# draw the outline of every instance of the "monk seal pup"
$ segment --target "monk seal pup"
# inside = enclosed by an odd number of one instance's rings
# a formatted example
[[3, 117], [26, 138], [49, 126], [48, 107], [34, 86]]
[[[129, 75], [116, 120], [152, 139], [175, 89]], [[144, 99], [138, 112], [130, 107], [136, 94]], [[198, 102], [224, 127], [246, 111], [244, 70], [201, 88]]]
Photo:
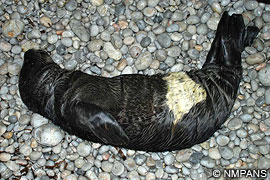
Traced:
[[89, 75], [80, 71], [68, 71], [60, 68], [49, 56], [46, 52], [39, 50], [30, 50], [25, 53], [23, 66], [20, 73], [19, 84], [20, 95], [25, 105], [32, 111], [40, 114], [49, 119], [69, 133], [86, 140], [137, 150], [152, 151], [167, 151], [184, 149], [205, 141], [224, 123], [230, 113], [237, 95], [238, 87], [242, 77], [241, 53], [245, 46], [250, 46], [258, 31], [258, 27], [245, 27], [241, 14], [229, 16], [226, 11], [220, 20], [215, 37], [202, 69], [185, 72], [170, 73], [165, 75], [158, 75], [149, 76], [136, 74], [119, 76], [110, 78]]

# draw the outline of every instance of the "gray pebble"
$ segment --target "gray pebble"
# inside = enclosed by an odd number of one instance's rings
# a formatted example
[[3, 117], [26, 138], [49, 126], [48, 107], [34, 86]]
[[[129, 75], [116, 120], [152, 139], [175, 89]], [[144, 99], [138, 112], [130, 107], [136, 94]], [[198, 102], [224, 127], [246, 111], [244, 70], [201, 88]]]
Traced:
[[145, 48], [149, 46], [151, 42], [151, 38], [147, 37], [145, 37], [141, 40], [140, 45]]
[[229, 137], [223, 135], [219, 135], [221, 136], [218, 136], [216, 140], [217, 142], [220, 146], [224, 146], [228, 144], [230, 140]]
[[135, 161], [137, 165], [143, 165], [144, 164], [146, 160], [146, 156], [141, 154], [137, 154], [134, 158]]
[[157, 40], [160, 45], [165, 48], [167, 48], [171, 46], [171, 39], [169, 35], [167, 34], [161, 34], [157, 36]]
[[245, 8], [248, 10], [253, 10], [257, 8], [258, 6], [258, 2], [256, 1], [250, 0], [252, 1], [246, 1], [244, 4]]
[[57, 42], [58, 38], [59, 37], [55, 34], [51, 34], [53, 35], [49, 35], [47, 41], [51, 44], [55, 44]]
[[201, 23], [205, 24], [206, 23], [207, 23], [211, 16], [211, 14], [209, 13], [204, 13], [201, 17], [201, 21], [200, 19]]
[[72, 39], [67, 37], [63, 38], [62, 37], [61, 42], [62, 44], [67, 47], [71, 47], [73, 42], [72, 43]]
[[17, 19], [12, 19], [8, 21], [2, 26], [2, 32], [4, 36], [9, 37], [16, 37], [22, 33], [24, 29], [24, 24], [21, 20]]
[[241, 119], [237, 118], [234, 118], [230, 120], [228, 124], [228, 128], [231, 130], [236, 130], [240, 128], [241, 128], [241, 127], [243, 123]]
[[77, 2], [74, 0], [70, 0], [66, 3], [65, 8], [69, 11], [74, 11], [77, 7]]
[[189, 24], [193, 24], [191, 25], [196, 24], [200, 22], [200, 18], [198, 16], [192, 15], [188, 17], [186, 21], [188, 25]]
[[[67, 47], [61, 44], [62, 45], [59, 45], [56, 49], [57, 54], [60, 55], [65, 55], [67, 52]], [[56, 58], [59, 60], [60, 60], [60, 58]], [[64, 58], [61, 58], [61, 62], [62, 60]]]
[[179, 169], [177, 168], [173, 165], [169, 165], [165, 167], [165, 172], [169, 173], [170, 174], [174, 174], [179, 172]]
[[22, 50], [21, 46], [17, 45], [13, 45], [15, 46], [12, 46], [11, 52], [14, 54], [19, 54], [23, 51]]
[[168, 56], [173, 57], [178, 57], [180, 55], [181, 51], [181, 49], [177, 46], [173, 46], [171, 47], [167, 49], [166, 48]]
[[143, 70], [150, 66], [150, 65], [152, 61], [152, 56], [150, 52], [147, 51], [143, 53], [138, 57], [137, 61], [135, 61], [135, 66], [137, 70]]
[[32, 148], [28, 145], [27, 144], [23, 144], [21, 147], [20, 145], [19, 152], [25, 156], [29, 156], [32, 152]]
[[134, 160], [130, 158], [127, 158], [124, 162], [124, 164], [128, 171], [132, 171], [136, 169], [136, 164]]
[[33, 133], [33, 137], [35, 138], [37, 142], [43, 145], [50, 146], [54, 146], [60, 143], [64, 136], [63, 135], [62, 131], [57, 127], [51, 124], [46, 124], [34, 129]]
[[86, 29], [84, 28], [86, 27], [83, 27], [80, 21], [73, 19], [75, 20], [71, 20], [69, 26], [70, 24], [70, 26], [72, 30], [82, 41], [87, 42], [90, 40], [90, 36]]
[[220, 19], [215, 17], [212, 17], [207, 21], [207, 25], [209, 29], [213, 30], [217, 30], [217, 26]]
[[91, 151], [91, 149], [92, 149], [90, 144], [84, 142], [80, 143], [77, 147], [77, 151], [80, 156], [85, 157], [89, 155]]
[[5, 41], [1, 41], [0, 44], [0, 50], [5, 52], [9, 52], [10, 51], [12, 47], [11, 44]]
[[265, 102], [266, 104], [270, 104], [270, 89], [267, 89], [265, 92]]
[[208, 31], [207, 26], [204, 24], [200, 24], [197, 28], [197, 33], [201, 35], [206, 35]]
[[258, 72], [258, 78], [263, 85], [266, 86], [270, 86], [270, 77], [269, 79], [270, 75], [270, 65], [266, 65], [266, 67], [262, 69]]
[[200, 162], [202, 165], [208, 168], [214, 168], [215, 164], [215, 161], [212, 159], [208, 157], [203, 157]]
[[65, 69], [68, 70], [74, 70], [75, 69], [77, 65], [77, 61], [73, 59], [66, 61], [64, 64]]
[[259, 53], [252, 54], [250, 55], [246, 58], [246, 62], [251, 65], [263, 63], [261, 62], [264, 62], [265, 58], [264, 54], [259, 52]]
[[232, 149], [226, 146], [222, 147], [221, 148], [220, 146], [219, 151], [222, 157], [223, 158], [227, 160], [231, 159], [233, 157], [233, 153]]
[[112, 172], [115, 176], [119, 176], [124, 173], [124, 169], [125, 171], [124, 166], [122, 163], [121, 163], [117, 161], [115, 161], [112, 168]]
[[164, 157], [164, 161], [166, 165], [170, 165], [173, 164], [174, 160], [175, 162], [175, 157], [170, 153], [168, 154]]
[[270, 167], [270, 159], [266, 157], [260, 157], [260, 159], [258, 161], [258, 168], [261, 169], [269, 169]]
[[262, 17], [264, 22], [269, 23], [270, 23], [270, 11], [267, 11], [263, 13]]
[[111, 172], [113, 165], [111, 162], [107, 161], [102, 161], [101, 166], [102, 170], [106, 172]]
[[166, 28], [166, 32], [170, 33], [175, 32], [177, 32], [179, 29], [179, 25], [175, 23], [176, 24], [173, 24], [171, 25]]

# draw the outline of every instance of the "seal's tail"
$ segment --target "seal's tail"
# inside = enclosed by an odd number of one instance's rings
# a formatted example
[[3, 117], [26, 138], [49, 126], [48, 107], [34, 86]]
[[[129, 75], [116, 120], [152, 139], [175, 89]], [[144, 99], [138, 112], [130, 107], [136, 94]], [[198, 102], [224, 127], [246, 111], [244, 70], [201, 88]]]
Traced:
[[242, 15], [233, 14], [232, 16], [228, 16], [228, 12], [224, 12], [220, 21], [217, 29], [216, 36], [213, 42], [205, 63], [204, 66], [208, 64], [215, 64], [229, 66], [241, 66], [241, 53], [246, 46], [250, 46], [257, 35], [259, 31], [258, 27], [250, 26], [246, 28], [243, 19]]

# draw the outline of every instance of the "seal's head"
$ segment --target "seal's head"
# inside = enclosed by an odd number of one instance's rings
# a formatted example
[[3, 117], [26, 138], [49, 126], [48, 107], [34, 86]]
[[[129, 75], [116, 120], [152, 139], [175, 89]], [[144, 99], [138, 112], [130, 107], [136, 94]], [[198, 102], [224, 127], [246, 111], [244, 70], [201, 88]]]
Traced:
[[47, 52], [41, 50], [37, 50], [31, 49], [26, 52], [25, 51], [24, 58], [24, 64], [29, 63], [32, 65], [37, 64], [42, 64], [44, 65], [49, 63], [53, 63], [53, 61], [50, 56], [49, 56]]

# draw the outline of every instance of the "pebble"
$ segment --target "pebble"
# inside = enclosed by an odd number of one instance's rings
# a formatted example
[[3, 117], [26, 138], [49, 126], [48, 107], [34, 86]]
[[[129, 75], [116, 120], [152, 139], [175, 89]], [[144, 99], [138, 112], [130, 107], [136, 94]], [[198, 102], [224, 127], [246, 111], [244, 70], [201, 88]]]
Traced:
[[257, 53], [249, 55], [246, 59], [246, 62], [251, 65], [263, 63], [265, 60], [264, 54], [262, 53]]
[[242, 119], [236, 118], [234, 118], [230, 120], [228, 124], [228, 128], [231, 130], [236, 130], [240, 128], [241, 128], [242, 124], [243, 124], [241, 120]]
[[171, 46], [171, 39], [169, 35], [167, 34], [161, 34], [157, 36], [157, 40], [160, 45], [165, 48], [167, 48]]
[[94, 6], [99, 6], [103, 4], [104, 2], [104, 0], [90, 0], [91, 4]]
[[115, 176], [119, 176], [124, 173], [124, 171], [125, 169], [123, 164], [117, 161], [115, 161], [112, 168], [112, 172]]
[[31, 117], [31, 118], [30, 122], [31, 120], [31, 125], [35, 128], [39, 127], [48, 123], [48, 119], [43, 117], [43, 116], [40, 115], [36, 113], [33, 113]]
[[82, 41], [87, 42], [90, 40], [90, 36], [88, 32], [85, 28], [81, 23], [80, 21], [74, 19], [72, 20], [71, 20], [69, 24], [71, 29], [72, 29], [72, 30]]
[[150, 66], [150, 65], [152, 61], [152, 54], [150, 52], [146, 51], [147, 52], [142, 53], [135, 62], [135, 66], [137, 70], [143, 70]]
[[207, 21], [207, 25], [209, 29], [213, 30], [217, 30], [217, 26], [220, 19], [215, 17], [212, 17]]
[[74, 11], [77, 7], [77, 2], [74, 0], [70, 0], [66, 3], [65, 8], [69, 11]]
[[266, 104], [270, 104], [270, 89], [267, 89], [265, 92], [265, 102]]
[[92, 149], [90, 144], [84, 142], [80, 143], [77, 147], [77, 151], [80, 156], [85, 157], [86, 157], [90, 154], [91, 150]]
[[269, 79], [270, 75], [270, 65], [266, 65], [266, 67], [262, 69], [258, 72], [258, 78], [263, 85], [266, 86], [270, 86], [270, 77]]
[[186, 24], [191, 24], [191, 25], [199, 23], [200, 21], [199, 17], [195, 15], [192, 15], [188, 17], [186, 21], [188, 23]]
[[209, 157], [216, 160], [221, 159], [221, 155], [218, 149], [216, 148], [210, 148], [209, 151]]
[[164, 157], [164, 161], [166, 165], [170, 165], [173, 164], [174, 160], [175, 162], [175, 157], [170, 153], [168, 154]]
[[62, 38], [61, 41], [62, 44], [67, 47], [71, 47], [73, 43], [71, 38], [65, 37], [66, 38]]
[[21, 147], [20, 145], [19, 151], [22, 155], [27, 156], [28, 156], [32, 153], [32, 149], [29, 145], [25, 144], [24, 143]]
[[215, 164], [215, 161], [212, 159], [208, 157], [203, 157], [200, 162], [202, 165], [208, 168], [214, 168]]
[[258, 164], [258, 168], [261, 169], [269, 169], [270, 167], [270, 159], [266, 157], [261, 157], [260, 159], [259, 157]]
[[12, 156], [8, 153], [3, 152], [1, 153], [0, 154], [0, 160], [1, 162], [5, 162], [10, 161], [11, 157]]
[[51, 124], [45, 124], [41, 126], [35, 129], [34, 129], [33, 133], [33, 137], [37, 140], [36, 141], [42, 145], [49, 146], [55, 146], [61, 142], [64, 136], [63, 135], [62, 131], [57, 127]]
[[270, 11], [266, 11], [268, 12], [263, 13], [262, 17], [264, 22], [269, 23], [270, 23]]
[[109, 57], [115, 60], [120, 60], [122, 58], [122, 54], [120, 50], [115, 49], [113, 45], [109, 42], [105, 42], [107, 43], [104, 43], [104, 51], [107, 53]]
[[12, 19], [8, 21], [4, 24], [3, 24], [2, 28], [2, 32], [5, 37], [11, 37], [9, 38], [16, 37], [22, 33], [24, 29], [24, 25], [23, 21], [22, 21], [18, 19]]
[[219, 150], [220, 153], [222, 158], [226, 159], [227, 160], [231, 159], [233, 157], [233, 153], [232, 149], [226, 146], [222, 147], [220, 147]]
[[58, 36], [55, 34], [51, 34], [53, 35], [49, 35], [47, 39], [48, 43], [53, 44], [55, 44], [58, 40]]
[[258, 6], [258, 2], [256, 1], [250, 0], [252, 1], [246, 1], [244, 4], [245, 8], [248, 10], [253, 10], [257, 8]]
[[46, 16], [42, 16], [40, 19], [40, 24], [46, 27], [48, 27], [48, 28], [52, 26], [52, 22], [50, 18]]
[[9, 52], [10, 51], [12, 47], [11, 44], [5, 41], [1, 41], [0, 44], [0, 50], [5, 52]]
[[171, 47], [166, 49], [167, 53], [168, 56], [173, 57], [178, 57], [180, 55], [181, 51], [181, 49], [177, 46], [173, 46]]

